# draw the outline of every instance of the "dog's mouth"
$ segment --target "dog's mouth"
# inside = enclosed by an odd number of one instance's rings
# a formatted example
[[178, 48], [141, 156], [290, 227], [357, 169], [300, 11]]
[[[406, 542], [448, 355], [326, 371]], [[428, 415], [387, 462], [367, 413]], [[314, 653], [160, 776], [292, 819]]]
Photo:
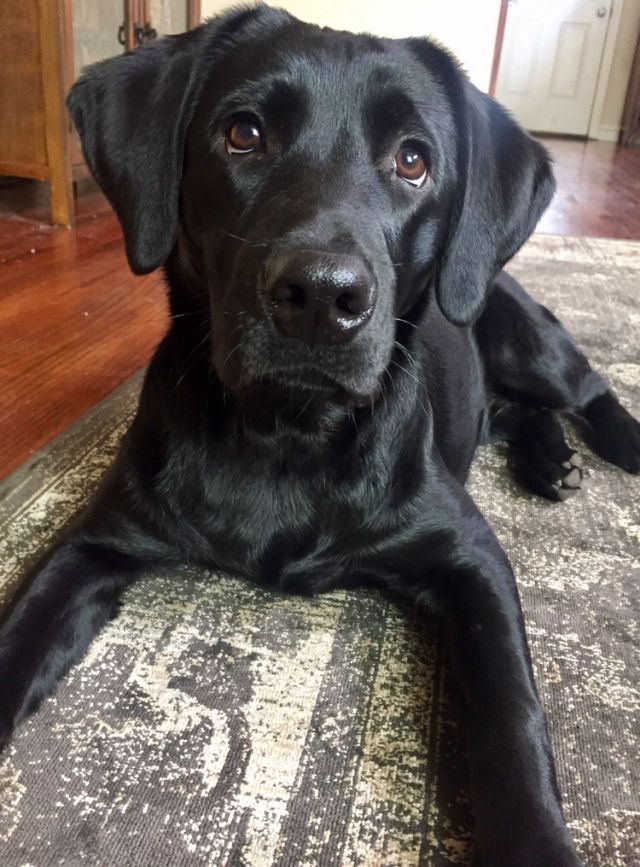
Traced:
[[284, 388], [293, 393], [298, 392], [303, 393], [314, 392], [330, 394], [337, 392], [347, 392], [332, 376], [325, 372], [311, 367], [302, 367], [298, 369], [277, 370], [267, 375], [265, 384], [269, 384], [277, 389]]
[[329, 403], [355, 407], [369, 405], [371, 401], [371, 394], [359, 394], [348, 389], [335, 378], [326, 372], [313, 367], [302, 366], [295, 369], [276, 369], [240, 389], [243, 402], [263, 399], [268, 395], [271, 400], [281, 400], [290, 403], [297, 403], [317, 400]]

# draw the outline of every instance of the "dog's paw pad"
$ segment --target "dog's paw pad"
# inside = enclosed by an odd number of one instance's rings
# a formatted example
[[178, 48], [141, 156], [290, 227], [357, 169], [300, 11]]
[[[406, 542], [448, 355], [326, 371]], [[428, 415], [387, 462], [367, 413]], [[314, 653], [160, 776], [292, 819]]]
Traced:
[[576, 490], [581, 487], [582, 479], [582, 473], [580, 467], [575, 466], [571, 470], [562, 480], [562, 487]]
[[574, 468], [581, 470], [583, 465], [582, 460], [580, 456], [577, 452], [573, 452], [568, 459], [561, 462], [561, 466], [569, 472]]
[[572, 497], [581, 489], [583, 477], [580, 457], [573, 452], [569, 459], [557, 463], [542, 455], [538, 455], [538, 460], [529, 464], [526, 474], [533, 491], [551, 500], [562, 502]]
[[[555, 498], [561, 502], [575, 495], [581, 488], [583, 475], [579, 466], [570, 466], [567, 471], [562, 475], [560, 479], [553, 482], [552, 486]], [[568, 468], [562, 466], [565, 470]]]
[[579, 488], [566, 488], [559, 485], [553, 485], [551, 494], [550, 494], [549, 498], [560, 502], [564, 502], [574, 496], [578, 493]]

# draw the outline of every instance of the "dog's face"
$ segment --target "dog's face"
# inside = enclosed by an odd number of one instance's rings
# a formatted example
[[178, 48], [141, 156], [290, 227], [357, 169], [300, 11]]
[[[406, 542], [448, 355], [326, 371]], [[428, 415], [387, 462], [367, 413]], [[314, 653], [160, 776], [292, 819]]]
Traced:
[[290, 25], [252, 40], [250, 55], [235, 51], [205, 84], [188, 134], [181, 197], [182, 253], [201, 274], [210, 294], [215, 366], [224, 383], [234, 390], [261, 380], [294, 385], [300, 390], [324, 388], [357, 399], [374, 393], [391, 356], [396, 330], [396, 317], [407, 317], [427, 282], [429, 268], [444, 231], [456, 168], [456, 141], [454, 121], [441, 85], [408, 50], [364, 38]]
[[211, 319], [213, 364], [224, 385], [237, 392], [262, 384], [359, 402], [375, 393], [392, 354], [400, 320], [417, 321], [432, 284], [444, 314], [458, 324], [468, 323], [480, 309], [488, 282], [531, 232], [553, 189], [546, 153], [495, 105], [471, 86], [448, 55], [425, 40], [394, 41], [334, 32], [303, 24], [284, 13], [262, 8], [232, 13], [195, 32], [93, 67], [71, 92], [70, 105], [89, 164], [122, 219], [132, 269], [145, 273], [169, 259], [185, 287]]

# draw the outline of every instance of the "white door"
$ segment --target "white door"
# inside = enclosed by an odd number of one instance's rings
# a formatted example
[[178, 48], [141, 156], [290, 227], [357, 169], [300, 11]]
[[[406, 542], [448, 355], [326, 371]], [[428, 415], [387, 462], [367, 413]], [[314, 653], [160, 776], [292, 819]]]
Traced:
[[510, 0], [495, 98], [507, 107], [527, 130], [587, 136], [613, 0]]

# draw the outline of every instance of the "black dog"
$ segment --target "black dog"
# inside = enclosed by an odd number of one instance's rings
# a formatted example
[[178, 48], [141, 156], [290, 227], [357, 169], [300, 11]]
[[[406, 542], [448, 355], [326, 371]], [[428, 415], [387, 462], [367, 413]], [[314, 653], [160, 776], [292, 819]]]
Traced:
[[479, 864], [489, 867], [556, 867], [580, 864], [561, 812], [545, 723], [533, 679], [514, 577], [503, 551], [462, 486], [477, 444], [492, 433], [512, 440], [521, 475], [536, 492], [560, 500], [580, 487], [580, 466], [566, 443], [555, 411], [569, 410], [583, 419], [597, 453], [633, 473], [640, 469], [640, 427], [591, 368], [556, 319], [500, 270], [531, 233], [554, 190], [548, 155], [496, 103], [473, 88], [448, 54], [426, 40], [386, 40], [331, 31], [300, 23], [286, 13], [261, 8], [235, 11], [198, 29], [92, 67], [73, 88], [69, 102], [88, 163], [121, 219], [131, 268], [140, 274], [165, 265], [173, 321], [149, 368], [137, 413], [115, 463], [90, 507], [15, 603], [0, 633], [0, 738], [2, 742], [85, 650], [97, 630], [115, 613], [122, 589], [155, 565], [186, 561], [236, 573], [290, 592], [309, 593], [372, 582], [441, 612], [462, 691]]

